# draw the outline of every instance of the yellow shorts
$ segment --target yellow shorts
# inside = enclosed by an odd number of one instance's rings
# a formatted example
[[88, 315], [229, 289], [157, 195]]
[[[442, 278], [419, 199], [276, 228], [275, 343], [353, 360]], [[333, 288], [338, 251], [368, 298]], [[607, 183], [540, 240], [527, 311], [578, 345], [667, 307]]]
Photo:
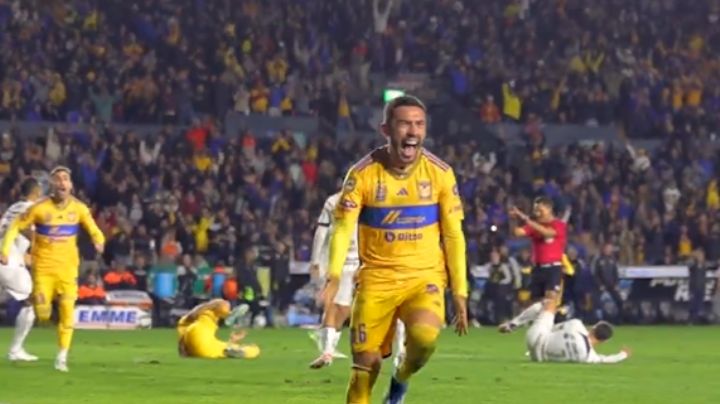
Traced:
[[74, 302], [77, 300], [78, 290], [77, 278], [73, 276], [71, 278], [50, 274], [35, 274], [33, 277], [33, 303], [36, 311], [41, 318], [41, 313], [46, 313], [48, 316], [52, 309], [52, 303], [57, 298]]
[[397, 319], [405, 321], [415, 311], [431, 311], [441, 319], [445, 319], [445, 308], [444, 289], [442, 282], [429, 282], [420, 282], [413, 286], [389, 292], [364, 289], [362, 284], [358, 285], [352, 308], [351, 325], [351, 339], [353, 352], [380, 352], [385, 358], [392, 353], [392, 343]]
[[225, 351], [229, 344], [216, 338], [217, 325], [205, 317], [201, 317], [187, 326], [178, 324], [179, 342], [180, 350], [185, 352], [186, 356], [212, 359], [225, 358], [226, 356]]

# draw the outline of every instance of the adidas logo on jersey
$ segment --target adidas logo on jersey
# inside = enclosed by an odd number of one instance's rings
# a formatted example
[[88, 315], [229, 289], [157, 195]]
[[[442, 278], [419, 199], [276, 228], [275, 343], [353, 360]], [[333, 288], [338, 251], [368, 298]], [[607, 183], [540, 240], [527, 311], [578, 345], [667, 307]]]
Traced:
[[396, 195], [397, 196], [408, 196], [408, 192], [406, 188], [401, 188]]

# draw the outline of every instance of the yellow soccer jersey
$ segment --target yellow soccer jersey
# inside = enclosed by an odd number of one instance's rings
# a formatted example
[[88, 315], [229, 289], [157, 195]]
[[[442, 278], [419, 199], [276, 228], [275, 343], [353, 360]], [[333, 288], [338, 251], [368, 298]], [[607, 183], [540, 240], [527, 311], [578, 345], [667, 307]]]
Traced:
[[368, 286], [383, 289], [395, 289], [405, 281], [429, 279], [446, 279], [446, 265], [450, 272], [454, 293], [463, 296], [467, 295], [465, 243], [461, 227], [463, 212], [454, 174], [451, 167], [424, 149], [412, 169], [401, 178], [386, 168], [387, 149], [379, 148], [358, 162], [348, 173], [335, 214], [336, 222], [331, 241], [330, 276], [340, 275], [346, 249], [344, 245], [344, 229], [357, 224], [360, 256], [362, 265], [358, 280]]
[[77, 277], [79, 262], [79, 254], [76, 241], [80, 225], [84, 227], [96, 244], [104, 244], [105, 240], [104, 236], [96, 224], [87, 206], [82, 202], [74, 198], [70, 199], [64, 207], [58, 207], [49, 197], [39, 201], [29, 208], [26, 213], [12, 222], [2, 243], [2, 253], [7, 256], [13, 241], [21, 230], [29, 229], [33, 224], [35, 228], [32, 244], [33, 271], [37, 274], [50, 274], [71, 277]]

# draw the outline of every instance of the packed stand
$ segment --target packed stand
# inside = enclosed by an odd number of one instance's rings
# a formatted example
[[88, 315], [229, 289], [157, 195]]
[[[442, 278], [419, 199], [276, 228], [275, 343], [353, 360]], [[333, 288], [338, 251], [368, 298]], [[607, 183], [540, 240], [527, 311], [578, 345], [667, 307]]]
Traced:
[[447, 81], [447, 90], [469, 108], [477, 108], [479, 118], [486, 122], [523, 121], [536, 116], [547, 122], [568, 122], [595, 125], [621, 121], [633, 137], [658, 137], [688, 123], [706, 122], [715, 133], [720, 105], [720, 88], [717, 83], [720, 6], [716, 0], [684, 8], [682, 1], [614, 1], [609, 4], [590, 0], [574, 1], [500, 0], [482, 1], [387, 0], [337, 1], [203, 1], [184, 4], [159, 0], [134, 2], [77, 0], [68, 2], [50, 2], [36, 8], [30, 0], [0, 3], [2, 103], [0, 117], [32, 121], [53, 120], [189, 124], [207, 113], [222, 119], [230, 109], [244, 114], [295, 115], [319, 115], [343, 129], [366, 128], [369, 103], [353, 96], [369, 90], [371, 74], [420, 73]]

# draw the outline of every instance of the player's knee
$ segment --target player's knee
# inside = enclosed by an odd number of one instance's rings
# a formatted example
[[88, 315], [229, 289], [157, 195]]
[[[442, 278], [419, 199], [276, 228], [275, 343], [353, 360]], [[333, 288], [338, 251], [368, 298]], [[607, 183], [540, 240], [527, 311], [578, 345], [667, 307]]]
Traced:
[[40, 305], [42, 306], [35, 305], [34, 310], [36, 317], [39, 322], [49, 322], [51, 318], [52, 314], [52, 307], [48, 305]]
[[370, 371], [379, 370], [381, 366], [382, 362], [382, 357], [380, 352], [354, 352], [353, 355], [353, 368], [355, 368]]
[[411, 345], [418, 349], [433, 351], [440, 331], [439, 327], [432, 325], [421, 323], [417, 323], [415, 324], [406, 325], [406, 335], [407, 345]]

